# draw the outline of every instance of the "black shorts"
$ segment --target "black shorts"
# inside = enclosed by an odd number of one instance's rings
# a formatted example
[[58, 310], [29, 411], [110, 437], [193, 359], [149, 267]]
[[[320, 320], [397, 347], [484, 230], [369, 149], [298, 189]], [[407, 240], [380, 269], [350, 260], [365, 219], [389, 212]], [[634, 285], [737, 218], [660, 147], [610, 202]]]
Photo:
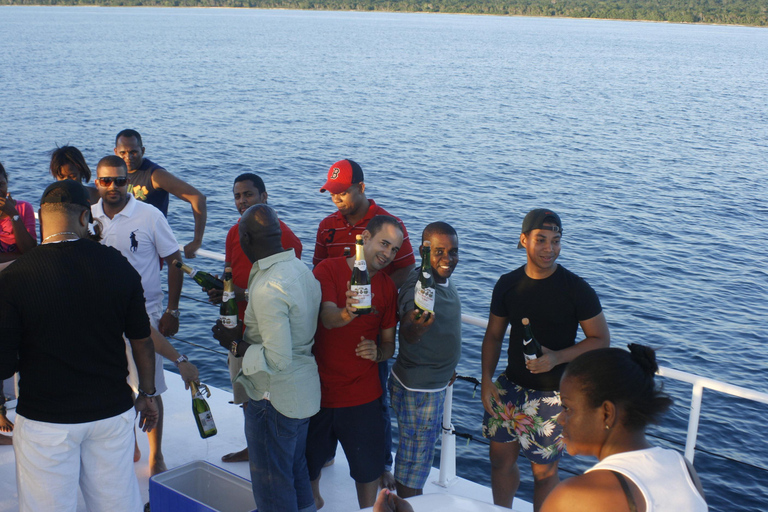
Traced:
[[307, 440], [306, 457], [310, 480], [315, 481], [319, 476], [323, 465], [335, 455], [337, 442], [341, 443], [350, 467], [350, 475], [357, 483], [368, 483], [378, 479], [384, 470], [386, 451], [384, 439], [385, 426], [381, 410], [381, 399], [379, 398], [371, 402], [357, 406], [338, 408], [323, 408], [310, 419]]

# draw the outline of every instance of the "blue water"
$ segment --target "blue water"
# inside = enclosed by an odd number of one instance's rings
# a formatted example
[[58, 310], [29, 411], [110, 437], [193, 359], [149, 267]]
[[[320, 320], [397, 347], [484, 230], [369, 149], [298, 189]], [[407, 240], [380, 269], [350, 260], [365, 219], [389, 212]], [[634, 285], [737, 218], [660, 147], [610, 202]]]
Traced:
[[[237, 220], [229, 185], [236, 174], [254, 170], [265, 179], [272, 204], [305, 244], [304, 262], [310, 262], [317, 223], [335, 208], [318, 190], [332, 161], [352, 157], [365, 169], [368, 195], [403, 220], [416, 237], [428, 222], [445, 219], [460, 231], [462, 259], [455, 276], [467, 313], [486, 318], [491, 291], [498, 276], [524, 263], [524, 254], [514, 249], [522, 217], [530, 208], [548, 206], [562, 215], [565, 235], [560, 263], [587, 279], [600, 295], [614, 343], [642, 342], [657, 347], [662, 364], [767, 392], [768, 292], [766, 179], [768, 175], [768, 33], [765, 29], [607, 21], [381, 13], [70, 7], [0, 7], [0, 159], [8, 170], [12, 195], [35, 203], [47, 182], [48, 150], [68, 142], [82, 149], [91, 166], [112, 150], [115, 133], [129, 126], [142, 132], [148, 156], [208, 194], [208, 216], [204, 248], [222, 252], [226, 230]], [[768, 408], [706, 391], [698, 447], [742, 461], [732, 462], [698, 451], [695, 460], [713, 511], [764, 510], [768, 501], [765, 474], [748, 465], [767, 467], [768, 449], [763, 434]], [[216, 350], [208, 332], [218, 310], [186, 300], [179, 337]], [[678, 403], [662, 427], [651, 430], [665, 446], [684, 442], [690, 386], [668, 383]], [[458, 430], [478, 436], [482, 408], [469, 385], [458, 386], [454, 422]], [[485, 445], [459, 443], [459, 474], [488, 485], [489, 469]], [[198, 365], [209, 384], [228, 386], [223, 356], [176, 342]], [[480, 329], [466, 327], [460, 373], [479, 377]], [[169, 219], [182, 244], [192, 239], [189, 206], [173, 198]], [[567, 458], [561, 466], [576, 473], [594, 461]], [[524, 467], [520, 496], [531, 498], [530, 472]], [[219, 272], [219, 263], [198, 259], [196, 266]], [[204, 297], [188, 281], [185, 296]]]

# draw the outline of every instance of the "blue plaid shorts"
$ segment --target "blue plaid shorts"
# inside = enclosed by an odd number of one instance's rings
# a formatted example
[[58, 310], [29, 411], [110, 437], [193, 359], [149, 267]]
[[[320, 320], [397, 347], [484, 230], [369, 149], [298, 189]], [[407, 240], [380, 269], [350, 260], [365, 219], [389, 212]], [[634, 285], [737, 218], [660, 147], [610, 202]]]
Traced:
[[413, 489], [423, 489], [432, 467], [436, 443], [441, 433], [445, 394], [445, 390], [434, 392], [418, 392], [405, 389], [393, 375], [389, 380], [390, 401], [397, 417], [399, 442], [395, 460], [395, 480], [401, 484]]

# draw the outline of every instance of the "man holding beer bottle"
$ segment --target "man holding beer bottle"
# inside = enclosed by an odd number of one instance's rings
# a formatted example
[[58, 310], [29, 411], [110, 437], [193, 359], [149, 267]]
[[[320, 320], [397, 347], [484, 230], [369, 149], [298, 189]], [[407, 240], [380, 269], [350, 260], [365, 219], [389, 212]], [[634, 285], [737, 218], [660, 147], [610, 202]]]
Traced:
[[[319, 492], [320, 472], [324, 464], [335, 454], [337, 441], [341, 443], [349, 463], [351, 476], [355, 479], [359, 505], [363, 508], [374, 505], [380, 477], [384, 470], [386, 452], [385, 441], [385, 421], [381, 412], [382, 388], [379, 377], [377, 363], [388, 360], [394, 353], [397, 299], [397, 289], [388, 275], [381, 271], [395, 258], [403, 241], [403, 232], [397, 220], [390, 216], [379, 215], [370, 220], [362, 234], [362, 260], [341, 257], [325, 259], [313, 270], [322, 287], [322, 303], [314, 350], [320, 375], [322, 395], [321, 410], [311, 419], [308, 437], [307, 462], [318, 508], [324, 504]], [[354, 306], [359, 302], [354, 292], [349, 289], [354, 267], [367, 269], [372, 295], [371, 305], [365, 314]], [[381, 344], [377, 347], [375, 340], [380, 336]]]
[[[230, 266], [232, 271], [235, 295], [238, 302], [238, 318], [242, 321], [248, 303], [247, 298], [248, 279], [253, 265], [241, 249], [239, 238], [239, 229], [240, 217], [238, 222], [231, 227], [227, 235], [225, 245], [225, 267]], [[256, 204], [267, 204], [268, 196], [264, 182], [260, 176], [252, 173], [244, 173], [235, 178], [232, 189], [235, 206], [240, 216], [249, 208]], [[241, 385], [234, 381], [241, 368], [241, 360], [229, 354], [227, 362], [233, 387], [233, 400], [235, 404], [242, 404], [246, 407], [249, 399], [247, 394]], [[296, 258], [301, 259], [302, 249], [302, 242], [283, 221], [279, 220], [281, 231], [281, 242], [283, 249], [287, 250], [293, 248]], [[222, 462], [239, 462], [248, 461], [248, 450], [245, 449], [222, 456]], [[207, 290], [210, 301], [215, 304], [221, 304], [222, 290], [213, 288]]]
[[434, 281], [434, 313], [427, 314], [417, 309], [415, 302], [415, 287], [422, 269], [418, 268], [411, 272], [400, 290], [398, 304], [401, 321], [399, 332], [399, 352], [389, 380], [390, 399], [398, 420], [399, 442], [395, 464], [395, 477], [398, 495], [405, 498], [421, 494], [432, 466], [436, 442], [441, 432], [444, 401], [447, 387], [452, 384], [461, 354], [461, 306], [457, 290], [450, 278], [459, 260], [459, 242], [455, 229], [445, 222], [433, 222], [425, 228], [422, 235], [422, 258], [426, 257], [425, 245], [429, 245], [429, 259], [423, 266], [430, 268]]
[[[557, 467], [562, 451], [561, 428], [555, 420], [562, 409], [559, 396], [559, 381], [566, 364], [577, 356], [587, 351], [610, 346], [609, 331], [597, 294], [584, 280], [556, 263], [560, 250], [562, 226], [559, 216], [549, 209], [534, 209], [525, 216], [518, 246], [526, 251], [526, 264], [500, 278], [493, 291], [489, 320], [482, 347], [482, 399], [485, 410], [482, 435], [490, 439], [491, 480], [494, 504], [511, 508], [513, 499], [519, 485], [518, 455], [522, 452], [531, 463], [534, 480], [534, 510], [538, 510], [546, 497], [559, 481]], [[527, 361], [523, 354], [523, 318], [529, 319], [533, 334], [542, 346], [543, 356]], [[493, 379], [507, 326], [511, 327], [508, 350], [508, 366], [494, 384]], [[575, 342], [579, 325], [585, 336], [583, 340]]]
[[[318, 226], [313, 261], [313, 265], [317, 266], [323, 259], [350, 255], [354, 251], [355, 238], [365, 230], [369, 221], [377, 215], [391, 215], [373, 200], [367, 198], [364, 174], [360, 164], [350, 159], [343, 159], [333, 164], [327, 174], [327, 179], [320, 192], [328, 192], [337, 210], [322, 220]], [[408, 233], [404, 224], [399, 218], [394, 217], [400, 225], [403, 235], [403, 240], [397, 255], [383, 270], [393, 281], [398, 289], [416, 264]], [[381, 477], [382, 485], [394, 490], [394, 482], [391, 472], [392, 461], [391, 452], [391, 421], [385, 393], [382, 402], [382, 414], [385, 420], [387, 461]], [[383, 362], [379, 367], [379, 375], [382, 388], [386, 389], [389, 372], [389, 365]]]
[[281, 229], [276, 212], [266, 204], [256, 204], [245, 212], [239, 225], [240, 241], [243, 251], [252, 263], [249, 284], [249, 301], [245, 316], [246, 329], [243, 335], [241, 321], [235, 329], [225, 327], [219, 319], [213, 329], [214, 337], [236, 357], [242, 359], [242, 369], [235, 381], [245, 389], [249, 399], [245, 414], [245, 426], [254, 498], [260, 512], [291, 512], [316, 510], [305, 456], [309, 418], [320, 409], [320, 384], [317, 365], [312, 351], [321, 297], [320, 286], [310, 270], [296, 258], [293, 249], [284, 250], [281, 241]]

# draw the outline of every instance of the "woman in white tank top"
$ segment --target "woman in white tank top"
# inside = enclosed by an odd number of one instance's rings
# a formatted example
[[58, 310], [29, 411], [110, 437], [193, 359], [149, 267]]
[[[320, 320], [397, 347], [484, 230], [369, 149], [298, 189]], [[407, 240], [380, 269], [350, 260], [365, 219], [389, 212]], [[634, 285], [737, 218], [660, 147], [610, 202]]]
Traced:
[[583, 354], [569, 364], [561, 380], [560, 387], [563, 410], [557, 420], [563, 427], [563, 439], [569, 454], [595, 456], [600, 461], [584, 474], [563, 481], [549, 494], [540, 512], [704, 512], [708, 510], [698, 476], [692, 466], [676, 451], [651, 446], [646, 439], [645, 431], [648, 424], [656, 421], [671, 406], [672, 400], [655, 385], [654, 375], [658, 368], [653, 349], [632, 343], [629, 352], [615, 348], [600, 349]]

